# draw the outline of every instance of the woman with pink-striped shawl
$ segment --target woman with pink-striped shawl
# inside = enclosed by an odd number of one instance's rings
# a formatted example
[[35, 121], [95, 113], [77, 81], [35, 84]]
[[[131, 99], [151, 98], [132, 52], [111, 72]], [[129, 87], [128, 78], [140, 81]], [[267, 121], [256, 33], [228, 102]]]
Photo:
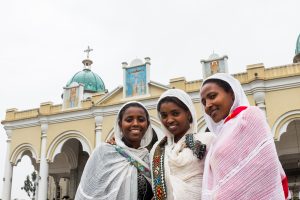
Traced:
[[288, 190], [287, 179], [279, 160], [277, 154], [272, 135], [264, 113], [257, 107], [249, 105], [247, 98], [238, 80], [228, 74], [218, 73], [204, 80], [200, 91], [202, 107], [205, 112], [204, 117], [209, 130], [216, 134], [216, 138], [212, 144], [207, 155], [205, 163], [202, 190], [202, 200], [220, 199], [225, 200], [281, 200], [287, 198]]

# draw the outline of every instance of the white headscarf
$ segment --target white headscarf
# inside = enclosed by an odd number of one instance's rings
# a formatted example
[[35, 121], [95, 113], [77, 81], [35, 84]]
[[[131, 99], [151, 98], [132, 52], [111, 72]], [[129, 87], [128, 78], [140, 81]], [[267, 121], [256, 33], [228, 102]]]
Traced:
[[[207, 80], [213, 79], [217, 79], [222, 80], [228, 83], [232, 89], [235, 97], [234, 102], [231, 108], [229, 113], [230, 113], [235, 109], [240, 106], [249, 106], [249, 102], [239, 81], [232, 76], [226, 73], [217, 73], [213, 75], [204, 80], [201, 87], [200, 93], [201, 95], [203, 85], [204, 85]], [[205, 113], [205, 109], [203, 105], [201, 103], [202, 107], [201, 105], [204, 114], [204, 118], [207, 125], [210, 131], [214, 133], [218, 133], [219, 129], [218, 127], [224, 123], [224, 120], [219, 121], [221, 122], [215, 123], [210, 116]]]
[[[101, 143], [93, 152], [85, 167], [76, 195], [75, 200], [82, 200], [92, 199], [103, 200], [109, 199], [126, 200], [130, 200], [137, 199], [138, 188], [137, 183], [137, 169], [123, 156], [118, 152], [116, 150], [114, 146], [106, 143]], [[125, 145], [125, 144], [122, 140], [123, 134], [119, 126], [120, 111], [121, 111], [123, 107], [134, 103], [137, 103], [145, 108], [140, 102], [128, 102], [122, 106], [117, 116], [114, 129], [114, 134], [117, 146], [122, 147], [124, 151], [134, 159], [149, 169], [149, 154], [146, 146], [150, 144], [152, 137], [152, 129], [149, 117], [149, 125], [147, 130], [141, 141], [141, 146], [137, 149], [131, 148]]]

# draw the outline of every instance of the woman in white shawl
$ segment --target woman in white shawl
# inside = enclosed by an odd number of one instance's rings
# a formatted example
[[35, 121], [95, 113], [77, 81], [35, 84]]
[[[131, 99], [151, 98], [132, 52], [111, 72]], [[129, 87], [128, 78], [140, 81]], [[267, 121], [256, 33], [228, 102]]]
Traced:
[[151, 142], [153, 135], [148, 113], [144, 106], [137, 102], [130, 102], [122, 106], [118, 114], [114, 129], [114, 134], [116, 145], [102, 143], [95, 149], [86, 165], [79, 185], [77, 191], [75, 199], [78, 200], [85, 200], [90, 199], [105, 200], [109, 199], [114, 200], [150, 200], [153, 196], [151, 185], [151, 180], [149, 162], [149, 152], [147, 147]]
[[253, 106], [249, 106], [247, 98], [238, 80], [228, 74], [218, 73], [204, 80], [200, 93], [203, 110], [205, 111], [204, 116], [209, 130], [216, 134], [216, 138], [212, 144], [206, 158], [204, 170], [202, 200], [221, 199], [258, 200], [281, 200], [286, 198], [288, 193], [287, 180], [285, 174], [278, 158], [272, 135], [264, 114], [258, 107]]
[[171, 89], [163, 93], [158, 101], [157, 107], [158, 115], [162, 123], [162, 129], [166, 136], [154, 145], [150, 153], [154, 196], [156, 200], [181, 200], [185, 199], [192, 200], [199, 200], [201, 197], [201, 189], [204, 160], [206, 149], [214, 135], [206, 133], [197, 134], [197, 121], [195, 109], [191, 99], [189, 95], [183, 91], [178, 89]]

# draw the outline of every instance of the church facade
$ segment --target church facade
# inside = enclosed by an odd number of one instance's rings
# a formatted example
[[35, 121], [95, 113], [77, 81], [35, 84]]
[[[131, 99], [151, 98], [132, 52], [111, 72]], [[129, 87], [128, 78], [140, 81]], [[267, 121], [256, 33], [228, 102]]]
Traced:
[[[201, 109], [199, 91], [203, 79], [188, 81], [183, 77], [170, 79], [168, 86], [150, 80], [151, 60], [148, 56], [144, 60], [134, 59], [129, 65], [126, 61], [122, 63], [123, 75], [123, 85], [108, 92], [101, 78], [91, 70], [92, 62], [88, 55], [83, 61], [84, 69], [74, 75], [64, 88], [62, 104], [55, 105], [51, 102], [42, 102], [39, 107], [28, 110], [7, 109], [5, 119], [1, 122], [7, 134], [7, 148], [3, 181], [3, 194], [2, 199], [11, 199], [11, 192], [13, 169], [25, 154], [29, 156], [33, 165], [39, 176], [37, 198], [43, 200], [56, 198], [57, 199], [67, 196], [74, 198], [85, 164], [92, 152], [99, 143], [107, 140], [113, 135], [116, 116], [119, 109], [125, 102], [136, 100], [142, 102], [149, 111], [152, 124], [159, 138], [163, 137], [156, 111], [156, 103], [160, 95], [165, 91], [171, 88], [176, 88], [184, 90], [190, 95], [197, 110], [197, 124], [199, 132], [205, 131], [206, 127]], [[298, 38], [295, 52], [294, 63], [276, 67], [266, 68], [263, 63], [248, 65], [245, 71], [234, 75], [241, 83], [251, 105], [256, 105], [265, 112], [276, 146], [279, 158], [288, 176], [290, 192], [294, 196], [299, 198], [300, 184], [300, 60], [300, 39]], [[227, 56], [220, 56], [213, 54], [206, 60], [201, 60], [204, 78], [218, 72], [228, 73]], [[87, 53], [92, 50], [88, 48]]]

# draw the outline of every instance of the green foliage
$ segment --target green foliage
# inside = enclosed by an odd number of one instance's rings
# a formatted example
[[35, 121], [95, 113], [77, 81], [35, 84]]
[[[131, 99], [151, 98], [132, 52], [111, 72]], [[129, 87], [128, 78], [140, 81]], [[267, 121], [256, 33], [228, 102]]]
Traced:
[[24, 186], [20, 188], [23, 190], [25, 190], [25, 191], [30, 198], [34, 199], [37, 187], [37, 180], [38, 182], [37, 178], [38, 178], [36, 171], [35, 171], [31, 174], [31, 178], [28, 174], [24, 182]]

